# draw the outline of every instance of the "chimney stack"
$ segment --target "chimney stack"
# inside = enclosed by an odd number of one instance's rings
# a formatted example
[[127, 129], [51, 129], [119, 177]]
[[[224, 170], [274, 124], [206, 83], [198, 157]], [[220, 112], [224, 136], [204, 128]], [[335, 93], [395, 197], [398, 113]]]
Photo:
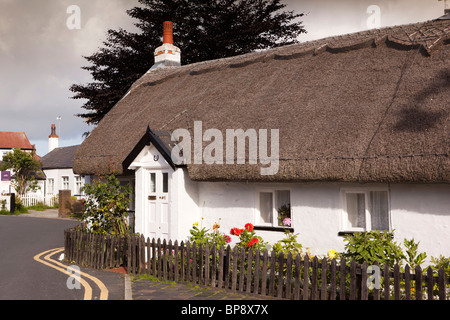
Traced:
[[163, 44], [155, 49], [154, 53], [155, 61], [154, 65], [152, 66], [150, 70], [161, 68], [179, 66], [181, 65], [181, 50], [177, 47], [173, 45], [173, 23], [170, 21], [163, 21]]
[[173, 46], [173, 23], [169, 21], [165, 21], [164, 23], [163, 21], [163, 44], [172, 44]]
[[51, 127], [51, 134], [49, 135], [48, 148], [48, 152], [50, 152], [56, 148], [60, 147], [59, 146], [59, 137], [56, 133], [56, 128], [55, 124], [52, 124]]

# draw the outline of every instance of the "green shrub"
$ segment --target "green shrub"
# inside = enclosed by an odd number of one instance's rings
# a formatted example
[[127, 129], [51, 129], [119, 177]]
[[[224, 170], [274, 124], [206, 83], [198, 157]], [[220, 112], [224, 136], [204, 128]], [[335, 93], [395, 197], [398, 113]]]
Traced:
[[386, 231], [382, 232], [377, 230], [378, 231], [373, 231], [361, 233], [358, 232], [351, 235], [346, 235], [344, 238], [346, 251], [341, 255], [344, 257], [353, 260], [361, 264], [365, 261], [370, 265], [377, 262], [381, 265], [387, 262], [392, 268], [397, 262], [400, 266], [405, 257], [400, 246], [393, 239], [393, 234]]
[[129, 235], [129, 229], [127, 221], [129, 204], [131, 200], [129, 197], [132, 191], [130, 186], [122, 186], [117, 178], [112, 174], [93, 181], [92, 183], [84, 186], [83, 190], [87, 196], [87, 200], [83, 200], [84, 208], [82, 218], [87, 224], [90, 231], [96, 233], [123, 235]]
[[222, 244], [225, 247], [232, 239], [228, 235], [224, 234], [219, 231], [220, 227], [220, 223], [214, 223], [212, 232], [203, 226], [200, 230], [198, 222], [195, 222], [190, 230], [191, 237], [189, 237], [189, 241], [194, 242], [198, 245], [202, 244], [204, 248], [208, 243], [210, 247], [215, 246], [218, 250]]

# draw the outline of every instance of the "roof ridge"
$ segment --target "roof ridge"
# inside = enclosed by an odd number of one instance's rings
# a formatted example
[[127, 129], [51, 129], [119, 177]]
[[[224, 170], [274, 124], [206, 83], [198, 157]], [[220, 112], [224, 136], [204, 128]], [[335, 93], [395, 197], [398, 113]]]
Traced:
[[[126, 96], [132, 91], [144, 84], [150, 86], [156, 85], [170, 78], [187, 73], [194, 76], [216, 70], [225, 67], [243, 67], [256, 62], [263, 62], [269, 59], [293, 59], [310, 54], [314, 56], [318, 55], [324, 52], [337, 53], [350, 51], [364, 48], [372, 46], [377, 47], [384, 44], [390, 44], [394, 47], [402, 49], [415, 49], [422, 46], [424, 54], [430, 55], [439, 48], [441, 43], [442, 44], [450, 39], [450, 22], [447, 20], [428, 20], [426, 21], [366, 30], [340, 35], [336, 35], [314, 40], [287, 45], [239, 55], [194, 63], [170, 68], [151, 70], [148, 71], [132, 85]], [[408, 36], [406, 30], [414, 28], [415, 33], [428, 24], [431, 26], [442, 25], [448, 25], [449, 27], [445, 29], [443, 35], [429, 46], [426, 43], [427, 38], [411, 39], [406, 40], [401, 38], [398, 34], [403, 31]]]

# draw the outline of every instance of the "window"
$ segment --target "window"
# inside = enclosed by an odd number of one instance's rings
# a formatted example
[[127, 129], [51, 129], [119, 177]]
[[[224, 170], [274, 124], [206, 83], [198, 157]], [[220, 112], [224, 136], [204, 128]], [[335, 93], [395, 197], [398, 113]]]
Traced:
[[156, 193], [156, 173], [150, 173], [150, 193]]
[[54, 178], [49, 178], [48, 181], [49, 194], [54, 194]]
[[269, 190], [267, 191], [262, 191], [258, 192], [258, 203], [259, 215], [257, 218], [257, 225], [262, 226], [279, 227], [283, 227], [283, 220], [286, 218], [291, 218], [290, 199], [290, 190]]
[[163, 182], [162, 186], [163, 188], [162, 192], [164, 193], [167, 193], [168, 191], [168, 174], [167, 172], [163, 172], [162, 175], [163, 179], [162, 184]]
[[81, 195], [81, 189], [83, 185], [82, 181], [82, 177], [80, 176], [76, 176], [75, 179], [75, 183], [76, 187], [75, 192], [76, 195]]
[[65, 190], [71, 189], [69, 187], [69, 177], [67, 176], [63, 176], [62, 179], [62, 188]]
[[343, 193], [343, 224], [345, 229], [350, 231], [390, 230], [389, 223], [388, 191], [384, 190], [344, 190]]

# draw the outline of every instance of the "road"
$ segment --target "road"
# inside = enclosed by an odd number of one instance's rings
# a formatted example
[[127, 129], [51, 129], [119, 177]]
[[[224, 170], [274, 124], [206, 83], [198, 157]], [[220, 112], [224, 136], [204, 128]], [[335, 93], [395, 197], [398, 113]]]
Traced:
[[[123, 299], [124, 285], [123, 275], [110, 272], [81, 268], [81, 286], [74, 285], [70, 290], [67, 283], [76, 284], [75, 280], [70, 281], [69, 276], [66, 272], [68, 264], [61, 265], [59, 259], [64, 242], [64, 230], [77, 225], [79, 221], [61, 219], [45, 218], [38, 218], [21, 215], [22, 216], [0, 216], [0, 300], [82, 300], [88, 298], [95, 300], [106, 296], [92, 279], [96, 279], [106, 287], [107, 297], [111, 300]], [[91, 296], [86, 292], [90, 286]]]

